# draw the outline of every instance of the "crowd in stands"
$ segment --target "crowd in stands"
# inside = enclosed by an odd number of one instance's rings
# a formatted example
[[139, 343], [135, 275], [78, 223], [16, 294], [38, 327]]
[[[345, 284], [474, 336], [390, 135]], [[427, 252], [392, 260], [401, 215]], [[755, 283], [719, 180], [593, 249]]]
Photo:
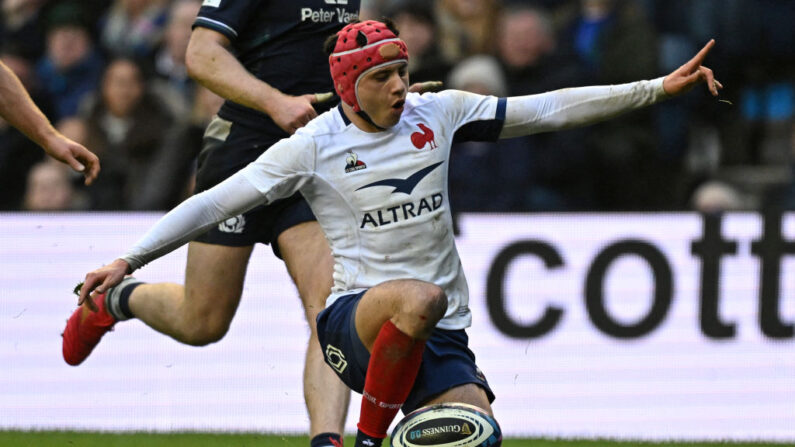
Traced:
[[[718, 42], [706, 62], [726, 88], [718, 101], [701, 89], [654, 107], [583, 129], [492, 142], [455, 144], [450, 166], [450, 193], [454, 211], [463, 212], [608, 211], [795, 209], [795, 16], [795, 2], [770, 0], [364, 0], [362, 19], [388, 17], [395, 21], [411, 53], [409, 71], [412, 82], [442, 80], [446, 87], [499, 96], [529, 95], [561, 88], [649, 79], [671, 72], [698, 51], [712, 37]], [[103, 169], [94, 185], [85, 188], [66, 167], [45, 159], [43, 153], [13, 128], [0, 121], [0, 210], [167, 210], [189, 195], [204, 127], [223, 100], [190, 80], [183, 59], [200, 0], [0, 0], [0, 58], [18, 75], [34, 100], [61, 132], [98, 154]]]

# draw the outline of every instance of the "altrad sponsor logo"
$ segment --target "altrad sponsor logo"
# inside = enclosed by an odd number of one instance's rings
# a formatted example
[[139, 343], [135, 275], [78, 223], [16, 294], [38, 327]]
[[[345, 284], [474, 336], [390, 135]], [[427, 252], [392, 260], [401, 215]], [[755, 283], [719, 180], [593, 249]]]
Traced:
[[[387, 208], [364, 213], [360, 228], [365, 228], [366, 226], [377, 227], [413, 218], [440, 208], [443, 202], [443, 193], [435, 193], [429, 196], [421, 198], [416, 201], [409, 201]], [[357, 190], [380, 186], [393, 187], [391, 194], [400, 193], [410, 195], [421, 180], [442, 164], [444, 161], [433, 164], [419, 170], [405, 179], [387, 179], [378, 181], [362, 186]]]
[[384, 209], [365, 213], [361, 223], [360, 228], [365, 228], [366, 226], [375, 227], [383, 226], [417, 217], [424, 213], [426, 214], [440, 208], [443, 202], [443, 195], [440, 193], [435, 193], [430, 196], [422, 198], [418, 201], [413, 201], [407, 202]]

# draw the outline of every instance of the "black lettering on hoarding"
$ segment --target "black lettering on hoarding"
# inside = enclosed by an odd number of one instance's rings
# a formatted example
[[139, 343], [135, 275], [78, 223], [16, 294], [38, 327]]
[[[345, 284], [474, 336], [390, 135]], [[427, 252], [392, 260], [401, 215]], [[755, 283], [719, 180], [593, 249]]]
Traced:
[[691, 253], [701, 259], [700, 322], [701, 331], [706, 336], [714, 339], [731, 338], [735, 336], [736, 330], [734, 322], [722, 322], [719, 315], [720, 291], [720, 282], [721, 260], [724, 255], [736, 255], [738, 251], [738, 242], [726, 240], [722, 236], [722, 215], [703, 215], [703, 232], [701, 240], [693, 241], [691, 245]]
[[563, 309], [552, 306], [547, 307], [541, 319], [532, 324], [522, 324], [512, 319], [507, 313], [504, 289], [505, 277], [508, 266], [518, 257], [528, 255], [534, 255], [541, 259], [548, 269], [557, 268], [563, 266], [564, 262], [561, 256], [554, 246], [542, 241], [525, 240], [512, 243], [501, 250], [497, 255], [492, 263], [487, 276], [486, 293], [487, 306], [490, 317], [495, 326], [506, 336], [516, 338], [540, 338], [549, 332], [556, 326], [563, 314]]
[[[671, 269], [663, 253], [656, 247], [644, 241], [638, 240], [624, 240], [609, 245], [596, 256], [587, 274], [585, 288], [585, 304], [590, 319], [599, 330], [612, 337], [623, 339], [637, 338], [647, 335], [659, 326], [666, 316], [672, 302], [673, 279]], [[635, 255], [645, 260], [652, 269], [654, 280], [654, 287], [653, 304], [648, 314], [635, 324], [625, 326], [613, 319], [607, 312], [605, 305], [603, 288], [606, 272], [610, 265], [619, 258], [628, 255]]]
[[781, 258], [786, 254], [795, 254], [795, 241], [784, 241], [782, 233], [782, 213], [771, 211], [764, 214], [763, 233], [761, 239], [751, 242], [751, 252], [760, 258], [759, 322], [761, 330], [767, 337], [779, 339], [786, 338], [792, 338], [794, 334], [793, 324], [784, 323], [780, 316], [780, 288]]

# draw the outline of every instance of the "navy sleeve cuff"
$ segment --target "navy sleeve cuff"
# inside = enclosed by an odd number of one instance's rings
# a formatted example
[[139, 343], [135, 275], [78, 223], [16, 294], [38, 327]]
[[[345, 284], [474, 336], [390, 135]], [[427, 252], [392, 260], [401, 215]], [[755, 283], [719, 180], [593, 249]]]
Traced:
[[497, 141], [504, 125], [507, 105], [507, 98], [499, 98], [494, 119], [490, 120], [484, 120], [471, 122], [464, 125], [459, 128], [454, 135], [453, 139], [453, 143], [457, 143], [470, 141], [489, 142], [493, 142]]
[[218, 32], [233, 41], [237, 38], [238, 34], [236, 30], [222, 22], [212, 19], [205, 17], [197, 17], [193, 25], [193, 29], [198, 26], [210, 29]]

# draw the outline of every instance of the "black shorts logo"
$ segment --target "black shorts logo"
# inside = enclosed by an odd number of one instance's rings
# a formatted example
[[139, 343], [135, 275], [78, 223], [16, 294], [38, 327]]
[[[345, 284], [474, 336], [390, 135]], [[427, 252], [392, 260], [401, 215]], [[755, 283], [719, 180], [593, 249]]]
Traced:
[[341, 350], [329, 344], [325, 350], [326, 361], [337, 373], [341, 374], [345, 370], [347, 366], [347, 362], [344, 355]]
[[218, 224], [219, 231], [227, 233], [241, 234], [244, 230], [245, 226], [245, 219], [243, 215], [239, 215], [228, 219]]

